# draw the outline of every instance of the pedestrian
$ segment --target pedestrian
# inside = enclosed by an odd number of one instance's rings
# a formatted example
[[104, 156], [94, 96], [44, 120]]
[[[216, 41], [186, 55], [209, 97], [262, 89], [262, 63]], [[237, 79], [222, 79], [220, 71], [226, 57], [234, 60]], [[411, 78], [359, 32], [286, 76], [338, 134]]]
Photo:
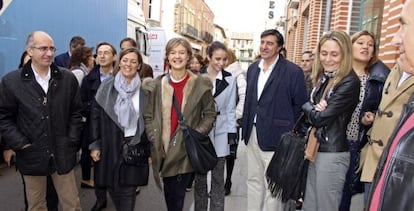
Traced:
[[[414, 118], [413, 114], [414, 110], [414, 96], [412, 91], [410, 91], [411, 97], [409, 101], [405, 104], [397, 125], [394, 130], [383, 153], [382, 153], [371, 189], [368, 203], [365, 209], [370, 211], [401, 210], [414, 210], [413, 195], [411, 194], [412, 190], [412, 179], [414, 175], [412, 171], [413, 167], [410, 157], [414, 152], [412, 147]], [[414, 56], [413, 52], [414, 44], [414, 40], [412, 34], [414, 31], [413, 25], [414, 17], [411, 13], [414, 8], [414, 2], [411, 0], [407, 0], [403, 7], [400, 20], [400, 27], [396, 35], [393, 39], [393, 43], [399, 47], [400, 55], [398, 63], [402, 70], [410, 75], [414, 74]], [[390, 77], [395, 73], [391, 72]]]
[[[408, 103], [410, 97], [414, 91], [414, 77], [412, 77], [414, 64], [414, 60], [412, 56], [413, 40], [409, 34], [413, 32], [411, 23], [413, 19], [409, 9], [414, 7], [411, 0], [405, 2], [400, 21], [400, 28], [393, 40], [393, 44], [399, 48], [400, 56], [400, 60], [391, 71], [385, 83], [381, 101], [378, 110], [375, 114], [364, 114], [362, 121], [369, 123], [373, 121], [371, 130], [367, 133], [369, 137], [368, 142], [361, 153], [361, 159], [364, 158], [361, 179], [365, 184], [366, 198], [371, 190], [375, 190], [369, 187], [373, 181], [375, 172], [378, 166], [380, 158], [389, 142], [389, 140], [393, 141], [395, 139], [390, 139], [394, 130], [398, 124], [400, 118], [403, 111], [403, 105]], [[391, 188], [392, 191], [400, 193], [399, 189]], [[388, 154], [393, 154], [391, 150]], [[404, 193], [403, 189], [401, 189], [401, 193]], [[401, 209], [406, 209], [402, 205]], [[401, 187], [399, 185], [395, 187]]]
[[260, 59], [250, 65], [247, 71], [247, 82], [245, 103], [244, 107], [242, 128], [243, 134], [242, 138], [247, 146], [247, 210], [251, 211], [274, 210], [284, 210], [284, 206], [280, 199], [271, 196], [271, 192], [267, 189], [268, 185], [265, 176], [267, 167], [277, 147], [282, 134], [291, 130], [300, 115], [301, 107], [307, 100], [305, 83], [303, 73], [300, 67], [288, 61], [282, 56], [280, 56], [280, 52], [284, 44], [284, 39], [281, 33], [274, 29], [262, 31], [260, 45]]
[[[91, 178], [91, 174], [92, 160], [90, 154], [89, 145], [91, 144], [90, 133], [91, 130], [90, 125], [90, 116], [91, 108], [97, 92], [102, 82], [113, 77], [114, 67], [117, 55], [116, 49], [109, 42], [101, 42], [97, 44], [96, 51], [98, 65], [92, 68], [88, 75], [85, 76], [82, 82], [80, 89], [81, 98], [83, 103], [82, 115], [85, 119], [84, 128], [82, 131], [81, 142], [81, 147], [82, 151], [80, 165], [81, 163], [82, 175], [82, 180], [87, 180]], [[105, 187], [101, 187], [98, 185], [93, 184], [93, 187], [90, 184], [81, 182], [81, 188], [94, 188], [96, 199], [95, 203], [91, 210], [94, 211], [99, 211], [106, 207], [107, 203], [107, 192]], [[94, 167], [94, 176], [100, 173]]]
[[57, 192], [61, 206], [63, 210], [81, 210], [75, 175], [73, 169], [76, 163], [76, 154], [79, 148], [80, 138], [80, 133], [82, 125], [80, 113], [82, 106], [76, 79], [73, 75], [64, 69], [58, 67], [52, 63], [55, 50], [53, 39], [44, 31], [34, 31], [27, 36], [26, 49], [31, 58], [23, 68], [9, 73], [3, 77], [0, 89], [0, 127], [3, 139], [8, 147], [16, 152], [16, 165], [19, 171], [23, 174], [28, 202], [28, 210], [46, 210], [46, 184], [47, 176], [50, 175]]
[[340, 208], [339, 210], [350, 210], [351, 198], [355, 194], [364, 192], [363, 184], [360, 181], [359, 160], [360, 162], [360, 150], [366, 143], [367, 138], [366, 133], [371, 128], [371, 124], [365, 125], [360, 121], [365, 112], [370, 112], [375, 113], [381, 100], [381, 96], [385, 81], [390, 71], [388, 67], [378, 59], [377, 54], [376, 40], [373, 34], [365, 30], [358, 32], [351, 36], [353, 55], [353, 61], [352, 66], [360, 81], [360, 91], [358, 104], [353, 112], [351, 119], [347, 127], [347, 137], [350, 153], [350, 165], [347, 173], [342, 196]]
[[[224, 187], [224, 169], [226, 158], [230, 152], [230, 144], [236, 141], [236, 101], [236, 78], [232, 76], [229, 72], [225, 71], [224, 68], [227, 62], [227, 49], [222, 42], [215, 41], [208, 46], [207, 56], [209, 63], [207, 67], [207, 73], [202, 75], [208, 77], [213, 85], [212, 94], [213, 94], [217, 115], [215, 123], [209, 135], [214, 145], [218, 160], [217, 164], [211, 172], [210, 205], [210, 210], [217, 211], [224, 211], [225, 194]], [[209, 198], [207, 183], [207, 175], [203, 174], [196, 174], [195, 179], [195, 188], [194, 194], [195, 210], [207, 210]]]
[[316, 52], [312, 75], [314, 87], [311, 93], [310, 101], [302, 106], [306, 121], [311, 124], [312, 128], [309, 134], [308, 143], [316, 139], [319, 146], [314, 160], [310, 159], [306, 184], [306, 190], [304, 196], [303, 210], [338, 210], [339, 206], [347, 170], [348, 170], [350, 159], [349, 148], [346, 136], [346, 131], [347, 125], [358, 102], [360, 82], [354, 71], [352, 71], [352, 48], [350, 38], [344, 31], [330, 31], [321, 37]]
[[95, 58], [93, 56], [93, 48], [88, 47], [84, 46], [80, 46], [74, 50], [71, 57], [70, 58], [69, 64], [69, 68], [78, 80], [79, 85], [80, 87], [83, 79], [90, 71], [94, 66], [94, 62]]
[[246, 91], [246, 70], [243, 70], [240, 64], [237, 60], [237, 58], [233, 50], [228, 49], [228, 56], [227, 65], [225, 68], [225, 70], [231, 73], [236, 79], [237, 96], [236, 105], [236, 125], [237, 127], [236, 138], [234, 142], [230, 143], [230, 154], [226, 158], [226, 168], [225, 191], [225, 196], [229, 195], [231, 191], [232, 183], [231, 179], [234, 167], [235, 161], [237, 157], [237, 150], [240, 137], [240, 132], [243, 114], [243, 110], [244, 106]]
[[66, 52], [56, 56], [54, 60], [55, 65], [66, 68], [69, 68], [70, 58], [73, 53], [74, 50], [78, 47], [84, 46], [85, 44], [85, 40], [83, 37], [79, 36], [73, 36], [70, 41], [69, 46], [69, 51]]
[[304, 74], [305, 76], [306, 87], [308, 96], [309, 98], [310, 92], [311, 92], [313, 87], [312, 83], [312, 79], [311, 77], [312, 73], [313, 57], [314, 56], [312, 52], [313, 51], [304, 51], [302, 54], [301, 66]]
[[204, 60], [202, 56], [198, 54], [194, 54], [190, 61], [190, 69], [192, 72], [197, 74], [201, 72], [200, 71], [204, 66]]
[[95, 175], [95, 183], [101, 187], [106, 187], [117, 211], [133, 211], [135, 206], [136, 197], [135, 193], [137, 185], [121, 183], [121, 178], [126, 176], [122, 173], [131, 174], [133, 173], [129, 168], [127, 172], [121, 172], [121, 163], [124, 162], [125, 151], [123, 149], [135, 141], [142, 144], [149, 144], [144, 133], [143, 112], [146, 101], [144, 94], [141, 90], [141, 80], [138, 73], [138, 69], [142, 63], [142, 57], [136, 48], [127, 48], [121, 52], [114, 72], [114, 76], [101, 84], [96, 94], [95, 101], [91, 110], [91, 136], [92, 142], [90, 146], [92, 159], [95, 161], [95, 168], [99, 168], [98, 175]]
[[186, 40], [182, 38], [171, 38], [166, 45], [166, 55], [170, 71], [163, 77], [155, 79], [143, 87], [148, 94], [148, 103], [144, 116], [146, 131], [149, 139], [152, 144], [151, 151], [152, 165], [156, 184], [161, 188], [160, 176], [163, 181], [163, 187], [166, 204], [169, 211], [181, 211], [183, 208], [186, 188], [194, 171], [189, 161], [185, 147], [183, 133], [179, 125], [177, 112], [173, 106], [173, 96], [174, 94], [181, 109], [186, 124], [199, 132], [207, 135], [210, 131], [215, 120], [216, 114], [212, 92], [212, 83], [205, 77], [192, 73], [188, 68], [189, 61], [192, 55], [192, 49], [190, 43]]
[[[198, 54], [194, 54], [191, 59], [190, 62], [190, 69], [193, 73], [198, 74], [200, 73], [200, 71], [204, 66], [204, 60], [202, 56]], [[195, 178], [195, 174], [193, 173], [191, 177], [190, 181], [187, 186], [186, 191], [186, 192], [190, 192], [192, 189], [193, 183]]]

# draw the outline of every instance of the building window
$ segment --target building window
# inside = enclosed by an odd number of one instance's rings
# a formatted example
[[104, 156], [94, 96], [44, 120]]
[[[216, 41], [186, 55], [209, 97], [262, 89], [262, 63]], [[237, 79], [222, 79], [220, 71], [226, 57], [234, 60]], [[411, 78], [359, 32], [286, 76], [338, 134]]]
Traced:
[[362, 5], [363, 5], [361, 9], [364, 10], [361, 12], [362, 18], [362, 22], [361, 29], [363, 30], [367, 30], [373, 33], [376, 37], [376, 43], [379, 44], [380, 42], [381, 27], [384, 5], [384, 0], [362, 0]]

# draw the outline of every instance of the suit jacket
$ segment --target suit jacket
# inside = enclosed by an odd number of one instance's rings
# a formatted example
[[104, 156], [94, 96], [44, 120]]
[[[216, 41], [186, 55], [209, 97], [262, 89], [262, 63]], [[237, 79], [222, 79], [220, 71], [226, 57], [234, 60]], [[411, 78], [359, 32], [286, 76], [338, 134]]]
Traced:
[[210, 137], [215, 147], [216, 152], [218, 157], [224, 157], [230, 154], [229, 139], [236, 139], [236, 99], [236, 80], [229, 72], [222, 70], [223, 79], [219, 82], [214, 82], [216, 83], [215, 92], [213, 96], [214, 98], [217, 114], [215, 125], [210, 133]]
[[251, 134], [254, 118], [257, 114], [256, 123], [257, 137], [260, 148], [264, 151], [271, 151], [275, 150], [282, 134], [291, 130], [300, 115], [301, 107], [307, 100], [307, 95], [303, 71], [300, 67], [280, 56], [266, 83], [260, 98], [258, 100], [257, 87], [259, 74], [261, 70], [258, 66], [260, 61], [258, 61], [249, 66], [247, 73], [247, 82], [246, 97], [243, 115], [243, 138], [247, 144]]
[[391, 70], [391, 71], [384, 85], [381, 102], [378, 108], [372, 128], [368, 133], [371, 141], [364, 148], [364, 153], [361, 154], [361, 159], [363, 162], [361, 181], [366, 182], [372, 182], [380, 157], [384, 149], [387, 145], [389, 139], [401, 115], [403, 104], [407, 103], [407, 102], [414, 91], [414, 77], [412, 76], [408, 78], [398, 87], [397, 86], [403, 72], [398, 64]]
[[81, 82], [80, 92], [82, 103], [83, 103], [82, 116], [86, 118], [86, 121], [84, 125], [84, 129], [82, 130], [81, 143], [83, 148], [88, 148], [89, 144], [91, 143], [90, 130], [90, 118], [91, 108], [95, 98], [95, 96], [99, 87], [101, 83], [100, 78], [100, 66], [98, 65], [93, 68], [89, 74], [84, 77], [82, 83]]
[[54, 60], [55, 65], [62, 67], [69, 68], [69, 64], [70, 56], [68, 52], [64, 53], [63, 53], [55, 57]]

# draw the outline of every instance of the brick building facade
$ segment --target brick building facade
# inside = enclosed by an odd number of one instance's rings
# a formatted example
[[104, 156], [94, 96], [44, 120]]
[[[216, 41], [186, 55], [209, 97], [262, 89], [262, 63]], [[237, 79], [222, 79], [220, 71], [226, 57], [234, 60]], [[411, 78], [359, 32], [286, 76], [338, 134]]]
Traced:
[[360, 30], [365, 29], [372, 32], [377, 36], [377, 40], [379, 44], [379, 58], [391, 68], [398, 57], [397, 49], [391, 43], [392, 38], [398, 30], [399, 24], [399, 19], [402, 8], [403, 0], [288, 0], [286, 11], [286, 27], [285, 27], [287, 55], [288, 59], [296, 63], [300, 63], [301, 57], [301, 53], [307, 50], [314, 50], [321, 36], [325, 31], [332, 30], [342, 30], [352, 35], [354, 33]]

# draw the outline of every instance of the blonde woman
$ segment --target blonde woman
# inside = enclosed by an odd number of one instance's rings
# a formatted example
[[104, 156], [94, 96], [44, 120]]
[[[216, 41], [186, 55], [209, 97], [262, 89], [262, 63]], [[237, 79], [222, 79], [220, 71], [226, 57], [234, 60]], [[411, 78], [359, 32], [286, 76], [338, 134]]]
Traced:
[[330, 31], [321, 38], [318, 45], [313, 66], [312, 78], [315, 85], [311, 93], [310, 100], [302, 106], [307, 121], [312, 125], [312, 129], [309, 135], [310, 139], [315, 137], [320, 144], [315, 160], [309, 164], [305, 195], [303, 207], [304, 211], [311, 210], [338, 210], [342, 194], [343, 187], [350, 160], [349, 149], [346, 134], [347, 125], [358, 101], [360, 81], [353, 70], [352, 72], [352, 50], [350, 38], [344, 31]]

